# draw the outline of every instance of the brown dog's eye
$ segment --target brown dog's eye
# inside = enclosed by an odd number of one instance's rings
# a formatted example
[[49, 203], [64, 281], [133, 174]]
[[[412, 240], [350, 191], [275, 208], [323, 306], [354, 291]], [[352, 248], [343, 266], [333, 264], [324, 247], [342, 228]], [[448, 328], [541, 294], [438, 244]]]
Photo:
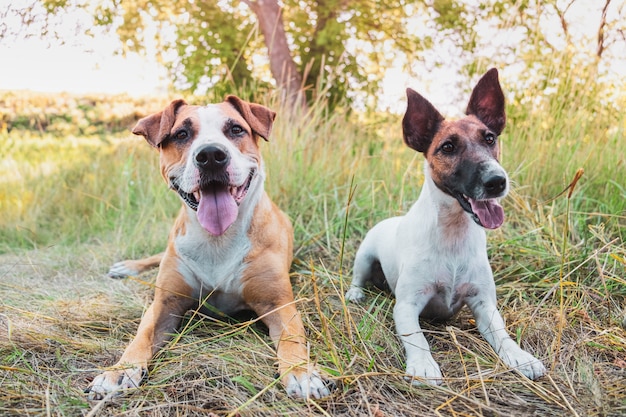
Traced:
[[455, 146], [450, 142], [446, 142], [441, 146], [441, 150], [445, 153], [450, 153], [454, 152], [455, 148]]
[[183, 130], [176, 132], [174, 136], [176, 140], [182, 141], [188, 138], [188, 134], [187, 131]]
[[487, 143], [487, 144], [492, 145], [496, 142], [496, 136], [492, 133], [487, 133], [484, 138]]
[[231, 130], [231, 134], [238, 136], [242, 134], [244, 131], [244, 130], [241, 126], [237, 125], [233, 125], [230, 130]]

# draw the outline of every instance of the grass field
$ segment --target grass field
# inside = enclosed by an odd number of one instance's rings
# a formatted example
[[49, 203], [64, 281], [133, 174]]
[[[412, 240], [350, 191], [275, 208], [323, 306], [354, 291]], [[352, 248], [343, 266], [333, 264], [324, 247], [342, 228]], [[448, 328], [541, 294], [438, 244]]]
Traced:
[[[626, 333], [621, 326], [626, 300], [626, 159], [624, 152], [626, 116], [599, 101], [603, 93], [580, 85], [566, 94], [529, 105], [521, 97], [509, 100], [507, 127], [503, 135], [503, 162], [514, 184], [504, 203], [507, 220], [502, 228], [488, 234], [490, 255], [498, 288], [499, 304], [509, 331], [524, 348], [542, 359], [550, 373], [534, 383], [507, 369], [479, 334], [467, 309], [445, 324], [424, 324], [433, 352], [445, 376], [445, 386], [434, 388], [412, 387], [403, 378], [404, 352], [394, 332], [392, 313], [394, 299], [388, 294], [371, 291], [364, 305], [346, 305], [342, 296], [350, 280], [353, 256], [365, 232], [380, 219], [405, 212], [418, 195], [422, 180], [422, 158], [402, 145], [399, 115], [329, 113], [318, 104], [300, 122], [278, 117], [270, 143], [262, 144], [268, 173], [267, 191], [291, 218], [295, 228], [296, 258], [292, 268], [292, 281], [310, 341], [311, 356], [340, 386], [330, 398], [307, 402], [290, 400], [273, 378], [275, 371], [272, 347], [266, 329], [253, 318], [227, 322], [188, 319], [180, 335], [154, 360], [146, 386], [106, 403], [89, 403], [82, 391], [101, 368], [114, 364], [133, 334], [151, 298], [155, 272], [125, 280], [111, 280], [104, 275], [112, 262], [151, 254], [164, 249], [168, 230], [180, 203], [159, 176], [157, 154], [140, 139], [126, 133], [73, 132], [66, 125], [62, 134], [15, 129], [0, 135], [0, 415], [105, 416], [241, 415], [418, 416], [526, 416], [531, 415], [626, 416]], [[137, 114], [160, 110], [163, 103], [147, 102]], [[581, 167], [585, 172], [575, 186], [566, 189]], [[271, 96], [259, 99], [275, 108]]]

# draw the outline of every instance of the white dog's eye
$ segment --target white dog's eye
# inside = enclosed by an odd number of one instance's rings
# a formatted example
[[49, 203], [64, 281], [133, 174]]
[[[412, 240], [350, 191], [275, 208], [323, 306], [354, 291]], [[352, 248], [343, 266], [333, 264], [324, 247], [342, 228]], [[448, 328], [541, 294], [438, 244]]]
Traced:
[[446, 142], [441, 146], [441, 150], [445, 153], [450, 153], [454, 152], [455, 148], [455, 146], [450, 142]]

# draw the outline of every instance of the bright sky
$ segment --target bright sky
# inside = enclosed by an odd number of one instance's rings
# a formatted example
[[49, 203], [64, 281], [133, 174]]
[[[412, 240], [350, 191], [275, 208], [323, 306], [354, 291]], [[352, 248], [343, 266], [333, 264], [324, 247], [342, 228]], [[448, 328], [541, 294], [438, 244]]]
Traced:
[[[46, 92], [93, 93], [127, 93], [131, 95], [141, 95], [157, 93], [166, 91], [168, 86], [164, 70], [158, 66], [153, 56], [140, 56], [135, 54], [124, 57], [115, 53], [120, 44], [116, 34], [101, 30], [93, 36], [86, 36], [83, 29], [91, 27], [92, 17], [83, 9], [50, 18], [47, 23], [43, 21], [44, 12], [37, 14], [38, 21], [28, 28], [22, 25], [20, 18], [11, 12], [11, 8], [18, 9], [26, 5], [18, 3], [8, 3], [9, 12], [0, 11], [1, 25], [8, 29], [9, 35], [0, 41], [0, 56], [2, 60], [0, 67], [0, 90], [26, 90]], [[50, 33], [57, 33], [60, 41], [51, 36], [41, 39], [40, 32], [45, 28]], [[0, 8], [6, 7], [5, 0], [0, 0]]]
[[[165, 70], [158, 65], [154, 56], [131, 55], [123, 57], [114, 53], [120, 42], [114, 33], [100, 33], [91, 38], [76, 31], [77, 24], [89, 27], [91, 18], [85, 11], [64, 15], [47, 26], [61, 34], [65, 44], [52, 40], [42, 40], [37, 35], [23, 41], [19, 36], [14, 39], [2, 39], [0, 43], [0, 56], [2, 60], [0, 67], [0, 90], [26, 90], [48, 92], [95, 93], [125, 93], [133, 95], [159, 94], [167, 91], [169, 83]], [[458, 91], [458, 87], [449, 81], [455, 74], [451, 64], [448, 68], [424, 69], [411, 78], [399, 68], [390, 68], [383, 82], [384, 106], [399, 112], [404, 105], [406, 87], [410, 86], [438, 104], [444, 105], [446, 100], [455, 97], [450, 91], [442, 91], [442, 86]], [[595, 0], [581, 1], [579, 10], [571, 10], [577, 17], [574, 22], [585, 22], [580, 16], [589, 16], [589, 7]], [[1, 23], [11, 27], [20, 27], [20, 19], [8, 17], [0, 11]], [[444, 44], [435, 52], [440, 55], [447, 52]], [[571, 30], [582, 30], [589, 25], [576, 25]], [[434, 94], [443, 98], [440, 104]], [[449, 80], [443, 85], [441, 79]], [[36, 28], [30, 32], [37, 34]], [[2, 3], [6, 0], [0, 0], [0, 9]]]
[[[125, 57], [113, 54], [116, 43], [106, 39], [92, 40], [86, 45], [57, 45], [48, 48], [47, 42], [34, 39], [18, 41], [10, 45], [4, 44], [0, 45], [0, 53], [3, 63], [0, 67], [0, 90], [27, 90], [47, 92], [96, 93], [127, 93], [131, 95], [143, 95], [166, 91], [167, 83], [159, 75], [161, 71], [154, 60], [136, 55]], [[92, 50], [86, 53], [85, 46]]]

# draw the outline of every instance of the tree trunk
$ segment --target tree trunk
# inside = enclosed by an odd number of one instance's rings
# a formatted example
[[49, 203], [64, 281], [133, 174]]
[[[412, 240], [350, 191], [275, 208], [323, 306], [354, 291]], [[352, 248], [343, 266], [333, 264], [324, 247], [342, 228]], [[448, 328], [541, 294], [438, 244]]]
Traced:
[[280, 91], [282, 104], [288, 109], [306, 109], [306, 99], [302, 89], [303, 80], [292, 57], [287, 40], [282, 17], [282, 11], [278, 4], [277, 0], [244, 0], [257, 17], [261, 32], [268, 50], [270, 69]]

